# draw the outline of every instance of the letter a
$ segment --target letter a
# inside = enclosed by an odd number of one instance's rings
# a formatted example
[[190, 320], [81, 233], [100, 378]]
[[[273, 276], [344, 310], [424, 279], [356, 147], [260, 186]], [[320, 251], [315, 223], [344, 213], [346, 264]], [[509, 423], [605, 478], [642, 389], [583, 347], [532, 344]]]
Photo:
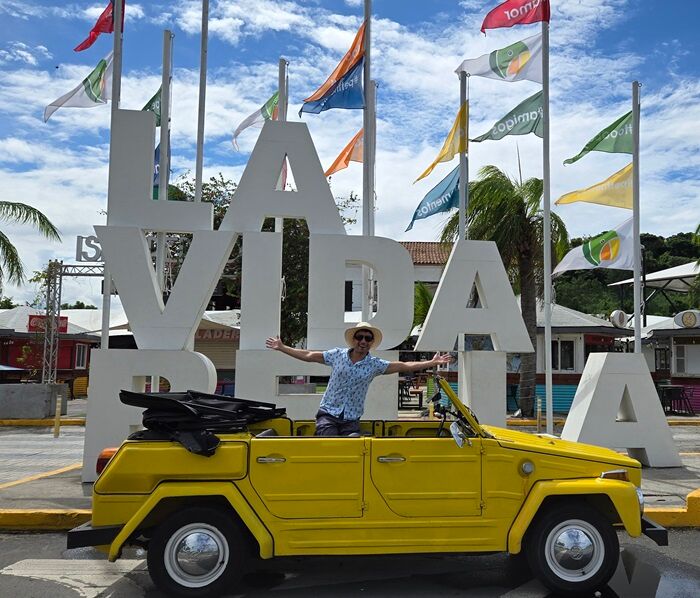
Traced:
[[[491, 335], [495, 350], [515, 353], [532, 352], [533, 348], [507, 277], [506, 272], [496, 246], [493, 242], [460, 240], [454, 246], [427, 316], [423, 330], [416, 344], [415, 351], [451, 350], [459, 334], [476, 334]], [[482, 306], [478, 308], [467, 307], [468, 296], [475, 284]]]
[[[343, 224], [306, 125], [302, 123], [267, 121], [263, 128], [235, 193], [234, 198], [221, 225], [220, 230], [232, 230], [239, 233], [250, 232], [260, 232], [265, 217], [306, 219], [310, 234], [346, 234]], [[297, 192], [289, 192], [276, 189], [280, 171], [286, 155], [298, 188]]]

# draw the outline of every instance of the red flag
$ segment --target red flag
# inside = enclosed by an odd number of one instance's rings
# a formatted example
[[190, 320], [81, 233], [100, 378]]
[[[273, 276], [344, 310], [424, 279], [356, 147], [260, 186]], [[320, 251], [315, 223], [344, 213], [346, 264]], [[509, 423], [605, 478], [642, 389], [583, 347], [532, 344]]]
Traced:
[[482, 24], [481, 31], [485, 33], [485, 29], [505, 28], [520, 24], [529, 24], [543, 21], [550, 22], [550, 9], [549, 0], [507, 0], [496, 7], [487, 14]]
[[[92, 46], [101, 33], [111, 33], [114, 31], [113, 0], [108, 5], [98, 18], [92, 29], [91, 29], [87, 38], [73, 49], [77, 52], [82, 51]], [[124, 14], [124, 10], [122, 10], [122, 28], [123, 30]]]

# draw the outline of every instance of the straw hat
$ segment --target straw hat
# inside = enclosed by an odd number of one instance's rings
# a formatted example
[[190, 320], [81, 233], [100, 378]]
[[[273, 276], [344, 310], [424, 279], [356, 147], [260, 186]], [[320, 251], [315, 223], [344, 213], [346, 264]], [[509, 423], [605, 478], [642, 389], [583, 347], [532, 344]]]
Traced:
[[348, 346], [353, 347], [353, 338], [355, 333], [360, 330], [366, 330], [372, 333], [374, 337], [373, 346], [379, 346], [383, 336], [380, 330], [366, 322], [360, 322], [345, 331], [345, 339]]

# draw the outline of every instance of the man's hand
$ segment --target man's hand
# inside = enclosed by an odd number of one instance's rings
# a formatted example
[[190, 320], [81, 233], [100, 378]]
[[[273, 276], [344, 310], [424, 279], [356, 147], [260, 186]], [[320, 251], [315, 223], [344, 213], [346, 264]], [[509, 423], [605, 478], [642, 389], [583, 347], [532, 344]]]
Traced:
[[274, 350], [281, 350], [284, 345], [282, 341], [280, 340], [279, 335], [275, 337], [269, 337], [266, 341], [266, 348]]
[[441, 353], [437, 352], [434, 356], [432, 360], [433, 365], [437, 365], [448, 364], [452, 362], [452, 357], [450, 353]]

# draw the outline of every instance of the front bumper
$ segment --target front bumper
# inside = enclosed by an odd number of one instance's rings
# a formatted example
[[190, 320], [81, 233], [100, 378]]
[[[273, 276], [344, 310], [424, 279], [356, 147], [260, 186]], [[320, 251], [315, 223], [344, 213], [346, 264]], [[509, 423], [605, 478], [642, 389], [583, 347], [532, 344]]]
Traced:
[[110, 545], [119, 533], [123, 526], [110, 526], [92, 527], [90, 521], [69, 531], [67, 535], [67, 548], [69, 549], [90, 546]]
[[641, 524], [642, 522], [642, 532], [659, 546], [668, 546], [668, 532], [665, 528], [650, 520], [642, 516]]

